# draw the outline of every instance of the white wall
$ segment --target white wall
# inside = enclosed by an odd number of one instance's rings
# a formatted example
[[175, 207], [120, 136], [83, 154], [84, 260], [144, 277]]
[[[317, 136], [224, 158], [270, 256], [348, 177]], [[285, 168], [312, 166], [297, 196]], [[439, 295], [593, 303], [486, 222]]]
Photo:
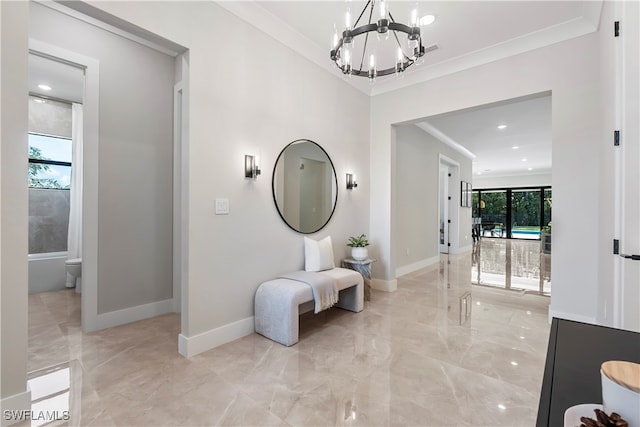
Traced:
[[13, 410], [30, 409], [30, 393], [26, 390], [27, 350], [27, 258], [28, 254], [27, 241], [27, 148], [28, 99], [27, 94], [27, 54], [28, 50], [27, 35], [28, 2], [0, 2], [0, 238], [0, 324], [2, 341], [0, 347], [0, 410]]
[[394, 242], [395, 248], [396, 269], [402, 271], [403, 267], [427, 264], [439, 256], [439, 174], [440, 154], [461, 164], [457, 181], [451, 180], [449, 192], [453, 197], [451, 207], [458, 210], [459, 238], [453, 247], [462, 248], [471, 245], [470, 226], [470, 209], [459, 207], [460, 179], [467, 182], [471, 181], [471, 160], [438, 140], [415, 125], [405, 125], [396, 127], [396, 176], [394, 187], [396, 194], [395, 211], [395, 226], [396, 234]]
[[[610, 245], [600, 245], [597, 236], [588, 231], [601, 222], [597, 211], [589, 207], [598, 205], [601, 195], [596, 190], [604, 179], [611, 186], [611, 178], [602, 176], [599, 167], [601, 145], [610, 141], [602, 139], [600, 53], [597, 48], [599, 35], [595, 33], [463, 71], [393, 92], [376, 96], [372, 99], [371, 128], [371, 158], [372, 180], [371, 221], [372, 238], [383, 250], [374, 266], [374, 276], [384, 280], [392, 280], [396, 265], [390, 252], [394, 237], [391, 225], [393, 220], [389, 212], [393, 210], [390, 179], [392, 175], [390, 161], [393, 142], [391, 125], [433, 115], [537, 93], [552, 91], [553, 182], [554, 200], [554, 236], [551, 310], [553, 314], [589, 321], [595, 321], [598, 289], [598, 264], [603, 252], [610, 251]], [[611, 23], [605, 23], [603, 31], [610, 31]]]
[[493, 177], [489, 176], [480, 176], [474, 175], [472, 184], [474, 189], [508, 188], [527, 187], [552, 186], [552, 174], [547, 174], [520, 175], [508, 176]]
[[[368, 233], [369, 215], [369, 170], [368, 141], [369, 99], [348, 85], [242, 21], [212, 2], [106, 2], [97, 4], [103, 10], [181, 45], [189, 48], [189, 208], [187, 318], [182, 333], [188, 347], [199, 341], [204, 349], [253, 330], [253, 297], [259, 284], [281, 273], [303, 268], [303, 237], [282, 223], [273, 202], [270, 179], [275, 161], [282, 148], [291, 141], [302, 138], [310, 139], [321, 145], [332, 159], [337, 171], [339, 191], [336, 212], [326, 228], [310, 237], [332, 236], [337, 261], [347, 255], [347, 237], [359, 233]], [[244, 155], [260, 153], [262, 174], [256, 181], [243, 179]], [[214, 216], [214, 198], [229, 198], [230, 215]], [[359, 187], [353, 191], [345, 191], [345, 175], [348, 171], [358, 174]]]
[[94, 59], [100, 61], [98, 205], [98, 314], [106, 313], [172, 298], [172, 228], [173, 108], [174, 58], [80, 21], [36, 3], [30, 3], [30, 37]]

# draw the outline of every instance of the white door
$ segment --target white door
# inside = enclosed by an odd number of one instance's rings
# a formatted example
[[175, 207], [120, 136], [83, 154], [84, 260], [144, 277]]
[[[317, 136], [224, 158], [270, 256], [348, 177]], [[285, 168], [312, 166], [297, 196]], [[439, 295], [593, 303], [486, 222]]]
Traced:
[[450, 228], [449, 209], [450, 198], [449, 189], [449, 166], [445, 164], [440, 164], [439, 183], [439, 249], [440, 253], [449, 253], [449, 226]]
[[640, 298], [640, 171], [638, 167], [640, 163], [640, 127], [638, 119], [640, 115], [640, 82], [638, 78], [640, 67], [638, 54], [640, 35], [638, 27], [640, 23], [640, 4], [636, 2], [621, 2], [621, 52], [623, 68], [619, 89], [621, 94], [620, 101], [621, 110], [620, 121], [621, 140], [620, 147], [620, 162], [619, 175], [620, 215], [620, 279], [617, 306], [619, 310], [616, 317], [619, 328], [640, 332], [640, 311], [638, 305]]

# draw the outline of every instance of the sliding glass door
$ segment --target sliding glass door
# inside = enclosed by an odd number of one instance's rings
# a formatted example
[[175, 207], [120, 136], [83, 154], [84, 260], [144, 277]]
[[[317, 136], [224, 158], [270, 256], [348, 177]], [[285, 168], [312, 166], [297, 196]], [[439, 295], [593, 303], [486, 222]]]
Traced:
[[524, 190], [511, 190], [511, 238], [534, 239], [539, 239], [541, 228], [541, 189], [531, 190], [528, 189]]
[[476, 223], [480, 224], [478, 228], [480, 237], [527, 239], [539, 240], [544, 227], [548, 226], [551, 220], [551, 206], [552, 192], [550, 187], [539, 187], [537, 188], [518, 188], [474, 190], [472, 197], [472, 213]]
[[507, 237], [506, 229], [507, 223], [507, 194], [506, 190], [485, 190], [480, 193], [479, 202], [479, 207], [481, 222], [481, 237], [486, 236], [503, 238]]

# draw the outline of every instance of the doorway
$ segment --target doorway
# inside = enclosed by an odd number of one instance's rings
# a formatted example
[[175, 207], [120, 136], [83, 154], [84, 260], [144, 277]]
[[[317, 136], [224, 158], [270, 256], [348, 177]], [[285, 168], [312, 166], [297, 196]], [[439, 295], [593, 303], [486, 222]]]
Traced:
[[461, 164], [441, 154], [439, 156], [439, 182], [438, 213], [438, 223], [439, 227], [438, 238], [439, 252], [445, 254], [454, 253], [458, 253], [458, 219], [459, 215], [458, 204], [459, 199], [456, 190], [459, 187], [455, 184], [459, 181], [459, 170]]
[[[30, 10], [30, 50], [41, 56], [85, 69], [84, 100], [84, 152], [82, 217], [83, 221], [81, 317], [82, 329], [88, 332], [171, 312], [182, 312], [181, 299], [186, 241], [184, 237], [186, 194], [183, 163], [188, 160], [186, 155], [188, 112], [186, 108], [188, 89], [185, 55], [150, 45], [123, 32], [115, 34], [84, 20], [89, 18], [58, 5], [33, 4]], [[75, 39], [61, 38], [59, 29], [66, 26], [78, 33]], [[118, 65], [130, 57], [141, 62], [132, 69]]]

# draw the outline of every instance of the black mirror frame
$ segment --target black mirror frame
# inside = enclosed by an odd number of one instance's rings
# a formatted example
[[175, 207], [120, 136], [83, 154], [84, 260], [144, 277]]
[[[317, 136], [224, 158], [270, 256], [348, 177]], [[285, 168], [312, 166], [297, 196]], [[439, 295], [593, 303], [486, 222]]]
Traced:
[[[298, 139], [291, 142], [284, 147], [279, 154], [274, 165], [272, 176], [272, 194], [275, 206], [278, 213], [281, 218], [288, 227], [297, 232], [303, 234], [313, 234], [323, 229], [329, 223], [335, 212], [337, 205], [339, 189], [337, 179], [337, 173], [334, 165], [330, 157], [324, 148], [314, 141], [307, 139]], [[333, 201], [333, 206], [330, 214], [327, 219], [318, 229], [308, 232], [299, 230], [293, 227], [286, 219], [281, 211], [276, 197], [275, 180], [278, 162], [289, 146], [301, 142], [308, 142], [317, 146], [326, 156], [332, 168], [335, 188], [335, 197]]]

